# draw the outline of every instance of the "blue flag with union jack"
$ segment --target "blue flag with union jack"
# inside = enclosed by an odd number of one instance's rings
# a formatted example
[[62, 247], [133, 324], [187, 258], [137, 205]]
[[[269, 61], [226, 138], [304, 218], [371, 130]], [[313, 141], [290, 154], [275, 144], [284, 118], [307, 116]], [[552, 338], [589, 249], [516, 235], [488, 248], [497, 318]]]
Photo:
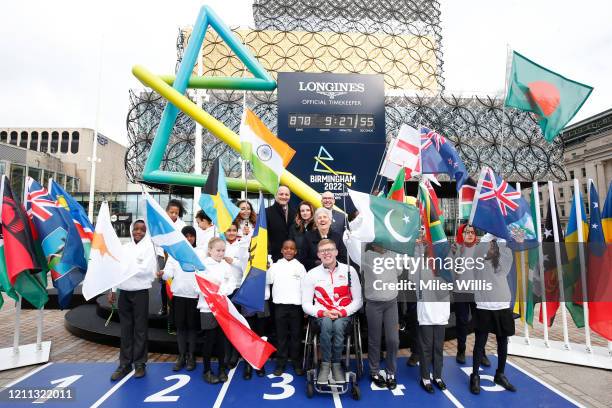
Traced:
[[528, 247], [537, 242], [534, 224], [530, 212], [530, 206], [520, 193], [510, 186], [507, 182], [497, 175], [489, 167], [484, 167], [481, 172], [475, 194], [469, 223], [475, 227], [505, 240], [510, 244], [525, 243], [521, 246]]
[[421, 127], [420, 131], [421, 139], [421, 168], [423, 174], [444, 173], [449, 174], [456, 182], [456, 186], [457, 192], [465, 184], [469, 177], [468, 171], [451, 141], [438, 133], [425, 127]]
[[87, 265], [85, 258], [83, 246], [79, 233], [72, 220], [69, 211], [50, 196], [47, 190], [29, 176], [27, 182], [26, 208], [36, 231], [44, 254], [51, 273], [53, 284], [58, 291], [59, 304], [62, 309], [68, 306], [75, 287], [83, 280]]

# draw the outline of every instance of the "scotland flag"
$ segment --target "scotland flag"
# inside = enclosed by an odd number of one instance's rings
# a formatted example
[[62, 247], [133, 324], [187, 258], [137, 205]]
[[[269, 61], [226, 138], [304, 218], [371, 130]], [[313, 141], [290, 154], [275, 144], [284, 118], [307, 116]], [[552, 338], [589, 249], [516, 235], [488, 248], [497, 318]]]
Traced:
[[148, 231], [154, 244], [162, 248], [180, 264], [182, 269], [187, 272], [202, 271], [206, 269], [192, 247], [180, 231], [175, 228], [174, 224], [166, 213], [152, 197], [148, 193], [143, 192], [146, 202], [146, 219]]

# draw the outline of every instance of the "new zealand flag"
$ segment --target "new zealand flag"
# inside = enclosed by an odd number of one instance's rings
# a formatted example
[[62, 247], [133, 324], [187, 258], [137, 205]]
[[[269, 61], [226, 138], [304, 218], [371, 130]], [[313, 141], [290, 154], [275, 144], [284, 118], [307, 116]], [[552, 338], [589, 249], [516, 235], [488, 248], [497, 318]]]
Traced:
[[26, 205], [28, 212], [38, 236], [51, 273], [53, 284], [58, 290], [59, 303], [61, 308], [67, 307], [75, 287], [83, 280], [87, 265], [81, 240], [79, 233], [68, 211], [51, 198], [46, 189], [33, 179], [27, 178], [27, 200]]
[[469, 177], [467, 170], [452, 142], [440, 134], [425, 127], [421, 127], [420, 133], [421, 135], [421, 152], [422, 162], [421, 166], [423, 174], [434, 173], [445, 173], [450, 175], [456, 182], [456, 186], [457, 192], [465, 184]]

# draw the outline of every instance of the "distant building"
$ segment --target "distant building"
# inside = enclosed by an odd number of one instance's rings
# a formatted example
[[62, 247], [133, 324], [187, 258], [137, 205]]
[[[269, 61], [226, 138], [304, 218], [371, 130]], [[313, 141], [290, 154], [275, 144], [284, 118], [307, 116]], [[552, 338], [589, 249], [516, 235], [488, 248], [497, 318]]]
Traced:
[[[5, 174], [10, 178], [14, 190], [22, 195], [26, 176], [30, 176], [45, 184], [51, 176], [70, 192], [89, 191], [90, 186], [91, 164], [94, 130], [85, 128], [0, 128], [0, 173]], [[98, 133], [97, 142], [97, 156], [99, 160], [96, 167], [95, 192], [126, 192], [128, 183], [123, 164], [126, 147]]]

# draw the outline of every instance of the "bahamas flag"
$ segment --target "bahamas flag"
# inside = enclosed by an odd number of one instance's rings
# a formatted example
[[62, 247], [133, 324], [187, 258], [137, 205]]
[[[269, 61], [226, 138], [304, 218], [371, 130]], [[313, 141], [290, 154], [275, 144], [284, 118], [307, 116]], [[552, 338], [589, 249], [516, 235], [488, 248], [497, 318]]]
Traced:
[[609, 186], [607, 195], [601, 216], [602, 226], [606, 243], [612, 243], [612, 180]]
[[[582, 238], [581, 242], [586, 243], [588, 240], [588, 226], [584, 204], [579, 190], [574, 195], [568, 223], [566, 229], [566, 235], [565, 240], [568, 262], [568, 264], [564, 266], [563, 275], [565, 299], [566, 306], [572, 317], [577, 327], [584, 327], [584, 314], [582, 304], [582, 294], [580, 290], [581, 280], [580, 272], [581, 268], [579, 254], [579, 241], [578, 228], [579, 222], [582, 226]], [[579, 207], [580, 215], [578, 220], [576, 208]]]
[[267, 264], [268, 247], [267, 249], [268, 240], [267, 225], [265, 207], [262, 191], [260, 192], [259, 201], [259, 212], [250, 245], [249, 258], [244, 274], [242, 284], [232, 299], [233, 302], [240, 304], [252, 311], [264, 312], [264, 304]]
[[229, 199], [224, 175], [221, 172], [221, 168], [218, 157], [211, 168], [199, 202], [200, 206], [205, 213], [209, 216], [220, 232], [224, 232], [228, 229], [239, 212], [239, 208], [234, 205]]

